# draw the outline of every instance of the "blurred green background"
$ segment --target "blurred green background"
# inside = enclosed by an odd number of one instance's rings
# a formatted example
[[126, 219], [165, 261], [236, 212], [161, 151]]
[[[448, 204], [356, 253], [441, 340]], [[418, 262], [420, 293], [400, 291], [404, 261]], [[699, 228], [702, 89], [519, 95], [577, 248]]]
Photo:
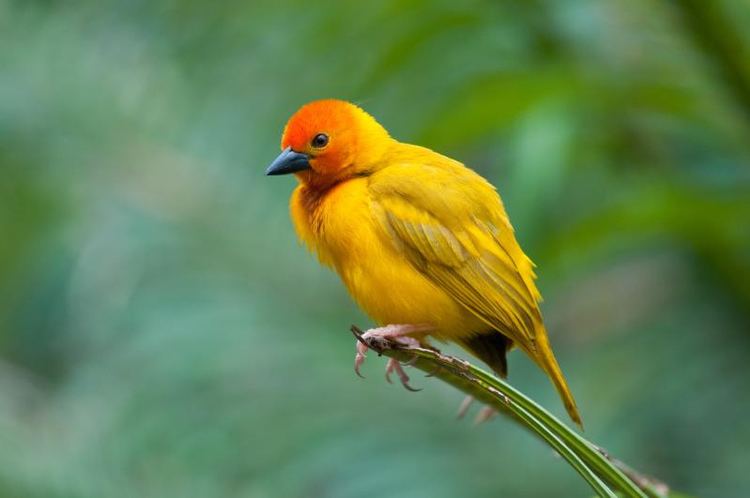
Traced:
[[[490, 179], [502, 193], [522, 245], [537, 263], [548, 329], [586, 421], [586, 436], [635, 467], [695, 496], [747, 496], [750, 491], [750, 40], [750, 5], [741, 0], [651, 2], [646, 0], [313, 2], [132, 0], [74, 2], [0, 1], [0, 497], [560, 497], [592, 495], [582, 480], [544, 445], [503, 418], [479, 427], [453, 419], [462, 394], [416, 374], [417, 395], [382, 380], [383, 359], [369, 358], [365, 381], [354, 376], [351, 323], [370, 326], [338, 281], [297, 243], [286, 209], [294, 178], [264, 178], [263, 169], [277, 155], [283, 124], [299, 105], [319, 97], [353, 99], [378, 118], [396, 137], [457, 157]], [[549, 382], [519, 353], [511, 355], [510, 381], [562, 417], [563, 409]]]

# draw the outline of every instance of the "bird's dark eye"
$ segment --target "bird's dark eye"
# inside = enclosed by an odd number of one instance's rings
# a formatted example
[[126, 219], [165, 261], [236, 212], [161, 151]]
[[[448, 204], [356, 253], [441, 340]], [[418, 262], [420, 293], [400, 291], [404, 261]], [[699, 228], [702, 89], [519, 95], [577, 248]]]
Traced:
[[311, 143], [313, 147], [317, 148], [321, 148], [326, 146], [328, 144], [329, 140], [329, 136], [323, 133], [319, 133], [321, 134], [318, 134], [313, 138]]

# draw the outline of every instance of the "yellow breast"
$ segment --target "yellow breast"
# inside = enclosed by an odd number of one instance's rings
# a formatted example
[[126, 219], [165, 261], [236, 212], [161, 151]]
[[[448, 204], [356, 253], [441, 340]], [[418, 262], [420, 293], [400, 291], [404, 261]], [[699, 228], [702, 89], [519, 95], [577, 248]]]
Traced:
[[412, 266], [391, 237], [375, 219], [376, 201], [369, 195], [367, 178], [356, 178], [339, 184], [322, 195], [308, 191], [303, 184], [298, 187], [292, 196], [291, 212], [298, 235], [323, 263], [335, 269], [356, 301], [368, 315], [380, 325], [429, 323], [436, 327], [435, 338], [456, 340], [487, 328], [484, 324]]

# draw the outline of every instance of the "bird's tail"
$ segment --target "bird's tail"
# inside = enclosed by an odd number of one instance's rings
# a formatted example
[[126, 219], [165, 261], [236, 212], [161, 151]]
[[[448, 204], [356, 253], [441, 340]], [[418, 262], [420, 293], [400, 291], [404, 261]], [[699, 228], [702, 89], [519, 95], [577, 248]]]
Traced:
[[536, 350], [533, 356], [538, 365], [546, 372], [558, 392], [571, 419], [583, 430], [583, 424], [576, 403], [552, 350], [547, 337], [546, 331], [542, 328], [542, 330], [537, 332], [535, 340]]

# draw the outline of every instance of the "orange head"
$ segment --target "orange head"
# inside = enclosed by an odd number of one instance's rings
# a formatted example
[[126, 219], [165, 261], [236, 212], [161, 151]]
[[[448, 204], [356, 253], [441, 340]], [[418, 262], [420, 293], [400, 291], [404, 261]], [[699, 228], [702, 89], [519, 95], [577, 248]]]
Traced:
[[282, 152], [266, 171], [266, 175], [275, 175], [296, 173], [300, 180], [307, 183], [328, 184], [353, 176], [363, 174], [373, 169], [392, 141], [386, 130], [370, 115], [354, 104], [340, 100], [329, 99], [314, 101], [303, 106], [290, 118], [284, 130], [281, 143]]

